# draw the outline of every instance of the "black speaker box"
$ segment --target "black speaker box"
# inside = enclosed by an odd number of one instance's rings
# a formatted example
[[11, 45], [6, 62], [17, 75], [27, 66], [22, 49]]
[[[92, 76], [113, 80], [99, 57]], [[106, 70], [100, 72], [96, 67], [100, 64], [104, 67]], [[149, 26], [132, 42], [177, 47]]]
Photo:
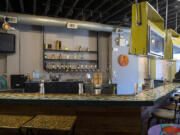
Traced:
[[11, 75], [11, 88], [14, 89], [23, 89], [24, 88], [25, 76], [23, 75]]

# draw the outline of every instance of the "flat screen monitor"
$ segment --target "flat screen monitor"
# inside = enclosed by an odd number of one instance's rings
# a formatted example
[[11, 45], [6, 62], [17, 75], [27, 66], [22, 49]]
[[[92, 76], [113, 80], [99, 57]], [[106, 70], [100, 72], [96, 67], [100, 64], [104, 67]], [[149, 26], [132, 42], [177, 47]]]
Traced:
[[15, 51], [15, 35], [13, 34], [4, 33], [0, 33], [0, 53], [14, 53]]
[[180, 45], [177, 45], [173, 44], [173, 60], [180, 60]]
[[163, 35], [162, 35], [151, 27], [149, 27], [149, 52], [152, 56], [153, 55], [164, 57], [164, 39]]

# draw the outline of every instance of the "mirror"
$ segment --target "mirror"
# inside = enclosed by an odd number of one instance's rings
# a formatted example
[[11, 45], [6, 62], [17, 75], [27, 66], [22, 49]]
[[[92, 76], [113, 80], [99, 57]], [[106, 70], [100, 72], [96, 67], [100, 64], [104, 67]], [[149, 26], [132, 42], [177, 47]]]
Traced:
[[151, 27], [149, 27], [150, 31], [149, 29], [149, 52], [150, 54], [163, 57], [164, 55], [164, 37], [158, 32]]
[[173, 48], [173, 60], [180, 60], [180, 46], [179, 45], [175, 45], [174, 43]]

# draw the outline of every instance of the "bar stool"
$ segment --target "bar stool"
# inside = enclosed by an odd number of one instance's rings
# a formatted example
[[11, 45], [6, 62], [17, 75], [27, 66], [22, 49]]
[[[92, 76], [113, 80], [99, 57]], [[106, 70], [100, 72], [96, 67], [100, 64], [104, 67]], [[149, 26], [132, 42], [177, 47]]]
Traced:
[[163, 134], [168, 135], [166, 134], [177, 135], [179, 132], [180, 134], [180, 125], [174, 124], [158, 124], [160, 125], [156, 125], [152, 127], [148, 130], [148, 135], [165, 135]]
[[150, 119], [148, 121], [148, 129], [150, 126], [150, 124], [153, 118], [156, 118], [157, 119], [157, 123], [159, 124], [159, 120], [164, 120], [164, 121], [169, 123], [170, 122], [176, 123], [175, 122], [176, 120], [180, 118], [180, 115], [178, 114], [177, 113], [178, 108], [179, 110], [178, 105], [180, 98], [178, 95], [177, 97], [176, 97], [173, 99], [175, 103], [173, 110], [171, 110], [160, 108], [154, 110], [151, 114], [152, 115]]
[[67, 116], [49, 115], [38, 115], [21, 127], [26, 130], [26, 135], [34, 135], [36, 133], [38, 135], [73, 135], [75, 131], [75, 123], [77, 118], [75, 117], [77, 116]]
[[180, 105], [178, 103], [179, 103], [178, 100], [180, 99], [180, 95], [176, 96], [175, 97], [170, 99], [172, 101], [177, 101], [177, 105], [177, 107], [175, 103], [172, 103], [170, 104], [166, 107], [165, 108], [169, 110], [175, 110], [175, 108], [178, 112], [180, 109]]
[[32, 119], [32, 116], [16, 115], [10, 115], [4, 114], [0, 114], [0, 135], [20, 135], [22, 134], [20, 128], [21, 126], [27, 122]]

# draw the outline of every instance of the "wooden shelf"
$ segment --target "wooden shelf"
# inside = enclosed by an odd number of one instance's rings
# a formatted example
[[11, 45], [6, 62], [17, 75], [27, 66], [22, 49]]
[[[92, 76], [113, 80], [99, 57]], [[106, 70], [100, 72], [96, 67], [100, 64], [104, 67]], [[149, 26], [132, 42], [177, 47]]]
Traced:
[[56, 50], [44, 49], [44, 52], [54, 52], [61, 53], [59, 52], [72, 53], [97, 53], [97, 51], [82, 51], [68, 50]]
[[71, 69], [73, 70], [59, 69], [45, 69], [46, 71], [51, 72], [55, 72], [68, 73], [87, 73], [91, 72], [92, 73], [97, 71], [99, 69], [93, 70], [89, 70], [81, 69], [83, 70], [77, 69], [79, 70]]
[[77, 61], [78, 62], [82, 61], [86, 61], [89, 62], [87, 61], [92, 62], [97, 62], [97, 60], [90, 60], [76, 59], [43, 59], [46, 61], [61, 62], [59, 61]]

